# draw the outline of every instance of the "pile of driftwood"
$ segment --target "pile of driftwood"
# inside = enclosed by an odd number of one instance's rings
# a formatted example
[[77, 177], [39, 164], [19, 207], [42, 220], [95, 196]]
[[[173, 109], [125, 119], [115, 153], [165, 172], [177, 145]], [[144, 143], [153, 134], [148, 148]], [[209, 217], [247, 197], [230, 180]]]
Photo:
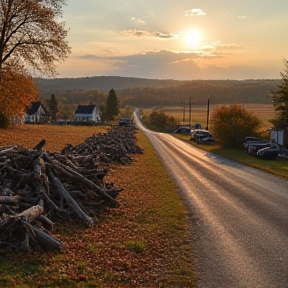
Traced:
[[130, 155], [134, 153], [143, 153], [142, 149], [137, 146], [134, 127], [114, 127], [107, 133], [94, 135], [86, 139], [84, 143], [74, 147], [68, 143], [61, 153], [50, 153], [43, 149], [46, 141], [44, 139], [32, 149], [28, 149], [18, 146], [0, 147], [0, 248], [47, 250], [61, 249], [62, 245], [52, 234], [54, 224], [59, 220], [74, 219], [79, 220], [88, 227], [94, 224], [94, 219], [98, 217], [100, 212], [108, 208], [118, 207], [117, 196], [123, 189], [116, 189], [113, 183], [105, 183], [103, 178], [107, 175], [110, 162], [127, 163], [133, 160]]

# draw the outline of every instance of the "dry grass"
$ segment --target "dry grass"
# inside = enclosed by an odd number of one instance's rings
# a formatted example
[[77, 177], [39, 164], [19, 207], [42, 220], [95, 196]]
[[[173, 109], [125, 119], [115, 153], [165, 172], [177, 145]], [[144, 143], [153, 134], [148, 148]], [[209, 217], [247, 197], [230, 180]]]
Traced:
[[51, 152], [60, 152], [64, 148], [66, 144], [70, 143], [74, 146], [79, 144], [83, 142], [86, 138], [96, 133], [102, 133], [107, 131], [107, 126], [72, 126], [68, 125], [64, 126], [46, 125], [18, 125], [14, 127], [6, 129], [0, 129], [0, 146], [19, 145], [29, 149], [31, 149], [44, 138], [46, 142], [44, 149]]
[[[144, 134], [140, 132], [137, 135], [138, 143], [145, 151], [143, 155], [133, 155], [134, 161], [131, 165], [110, 165], [106, 181], [124, 189], [117, 198], [120, 204], [119, 208], [108, 211], [99, 217], [97, 225], [90, 229], [85, 229], [71, 223], [57, 224], [54, 232], [60, 240], [66, 242], [62, 253], [17, 253], [0, 250], [0, 287], [17, 287], [22, 288], [33, 287], [105, 287], [109, 288], [120, 287], [145, 287], [149, 288], [158, 287], [195, 287], [195, 276], [193, 270], [192, 247], [188, 214], [181, 200], [174, 183], [165, 170], [151, 145]], [[30, 147], [45, 135], [47, 143], [54, 142], [58, 137], [59, 143], [59, 149], [73, 137], [74, 144], [95, 132], [96, 128], [80, 127], [56, 127], [42, 128], [35, 126], [26, 126], [12, 130], [1, 130], [1, 141], [5, 140], [6, 145], [13, 144], [20, 144], [17, 139], [28, 137], [30, 142], [22, 142]], [[6, 133], [14, 141], [8, 144]], [[16, 134], [21, 131], [21, 137], [13, 134], [13, 130]]]
[[[272, 104], [245, 104], [243, 105], [247, 110], [251, 111], [262, 120], [262, 129], [265, 130], [271, 128], [272, 124], [268, 121], [274, 118], [274, 110]], [[177, 121], [179, 125], [183, 123], [183, 113], [185, 117], [185, 123], [188, 124], [189, 120], [189, 107], [187, 106], [184, 113], [184, 107], [177, 106], [173, 107], [169, 107], [163, 106], [160, 110], [166, 114], [173, 116]], [[207, 127], [207, 106], [203, 105], [192, 105], [191, 110], [191, 116], [192, 124], [196, 123], [200, 123], [202, 127]], [[152, 113], [152, 109], [143, 109], [143, 114], [147, 117]], [[210, 104], [210, 115], [213, 110], [214, 106]]]

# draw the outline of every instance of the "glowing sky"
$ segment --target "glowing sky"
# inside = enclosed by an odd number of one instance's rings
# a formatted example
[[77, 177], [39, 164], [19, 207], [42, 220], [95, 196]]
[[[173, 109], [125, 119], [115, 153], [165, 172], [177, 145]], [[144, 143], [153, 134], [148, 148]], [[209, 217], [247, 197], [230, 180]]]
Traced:
[[68, 0], [68, 4], [64, 9], [63, 20], [69, 30], [68, 41], [73, 51], [64, 63], [58, 66], [58, 77], [121, 76], [147, 78], [188, 80], [201, 79], [270, 79], [281, 78], [280, 73], [285, 69], [283, 59], [288, 57], [288, 0], [149, 0]]

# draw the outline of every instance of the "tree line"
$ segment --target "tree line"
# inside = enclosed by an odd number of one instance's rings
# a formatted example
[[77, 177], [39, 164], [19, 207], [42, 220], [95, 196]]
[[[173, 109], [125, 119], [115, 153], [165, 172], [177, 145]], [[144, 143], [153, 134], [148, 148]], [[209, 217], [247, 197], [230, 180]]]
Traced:
[[[202, 105], [206, 103], [208, 98], [215, 104], [232, 103], [250, 103], [269, 104], [273, 100], [268, 96], [271, 92], [276, 90], [281, 81], [279, 80], [244, 80], [240, 81], [232, 80], [204, 80], [182, 81], [177, 81], [169, 80], [175, 84], [168, 86], [168, 79], [164, 86], [153, 86], [155, 87], [145, 86], [133, 87], [122, 89], [116, 89], [119, 100], [119, 106], [122, 108], [128, 105], [141, 108], [168, 106], [178, 106], [192, 97], [192, 103]], [[69, 105], [73, 105], [81, 103], [103, 103], [108, 95], [107, 92], [96, 89], [73, 89], [65, 90], [57, 89], [51, 93], [56, 93], [60, 103]], [[42, 99], [50, 96], [39, 82], [39, 90]], [[112, 81], [109, 87], [115, 89], [115, 85]], [[51, 80], [51, 89], [54, 87]], [[158, 85], [163, 80], [159, 80]], [[58, 84], [59, 79], [56, 80]], [[124, 77], [118, 77], [122, 79]]]

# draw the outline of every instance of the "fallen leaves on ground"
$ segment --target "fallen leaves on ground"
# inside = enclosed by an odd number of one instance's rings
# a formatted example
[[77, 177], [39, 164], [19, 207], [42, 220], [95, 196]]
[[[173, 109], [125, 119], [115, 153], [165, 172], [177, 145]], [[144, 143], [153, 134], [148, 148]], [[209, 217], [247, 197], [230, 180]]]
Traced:
[[109, 166], [109, 172], [106, 182], [113, 181], [117, 187], [125, 188], [117, 197], [120, 204], [120, 208], [107, 210], [99, 218], [95, 226], [87, 229], [74, 222], [57, 225], [55, 233], [59, 232], [58, 238], [65, 243], [63, 250], [59, 253], [30, 253], [20, 252], [0, 251], [0, 256], [3, 260], [0, 264], [0, 287], [113, 287], [195, 287], [195, 276], [193, 270], [192, 245], [188, 223], [188, 214], [177, 192], [177, 188], [165, 171], [144, 134], [138, 132], [138, 145], [144, 148], [144, 155], [133, 155], [134, 160], [132, 164], [124, 165], [113, 164]]

